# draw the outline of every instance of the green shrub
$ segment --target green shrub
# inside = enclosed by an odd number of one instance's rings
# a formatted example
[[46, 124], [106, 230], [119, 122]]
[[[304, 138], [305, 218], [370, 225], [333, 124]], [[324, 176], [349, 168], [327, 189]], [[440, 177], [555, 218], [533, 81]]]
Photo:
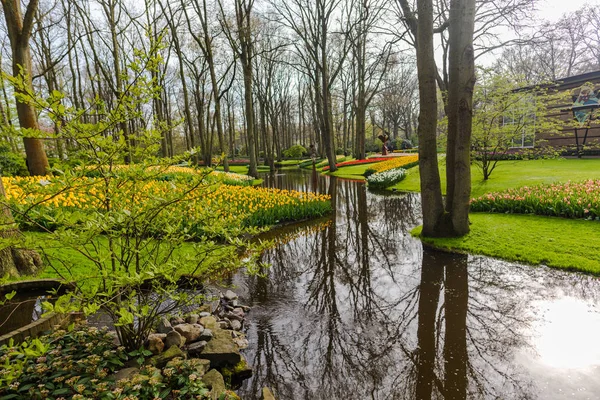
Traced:
[[28, 170], [26, 164], [25, 158], [20, 154], [12, 152], [7, 144], [2, 143], [0, 146], [0, 172], [2, 176], [29, 176]]
[[302, 156], [307, 154], [307, 149], [304, 147], [300, 145], [294, 145], [289, 148], [283, 151], [283, 156], [286, 158], [297, 159], [302, 157]]

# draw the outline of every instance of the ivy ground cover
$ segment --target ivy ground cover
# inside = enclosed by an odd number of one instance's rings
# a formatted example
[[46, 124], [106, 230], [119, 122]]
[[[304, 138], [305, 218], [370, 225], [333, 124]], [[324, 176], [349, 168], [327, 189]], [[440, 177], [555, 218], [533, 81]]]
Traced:
[[471, 211], [528, 214], [532, 214], [572, 218], [582, 218], [594, 220], [600, 220], [600, 180], [590, 180], [580, 182], [569, 182], [562, 184], [552, 184], [538, 185], [531, 187], [526, 186], [516, 189], [509, 189], [502, 192], [490, 193], [471, 199]]

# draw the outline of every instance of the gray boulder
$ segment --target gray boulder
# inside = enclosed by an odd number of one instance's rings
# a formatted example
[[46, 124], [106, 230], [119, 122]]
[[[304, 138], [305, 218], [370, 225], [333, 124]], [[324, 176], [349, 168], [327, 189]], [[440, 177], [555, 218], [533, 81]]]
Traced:
[[227, 290], [225, 294], [224, 293], [224, 298], [229, 301], [232, 301], [238, 299], [238, 295], [234, 292], [230, 290]]
[[175, 326], [174, 330], [178, 332], [184, 337], [185, 337], [188, 344], [198, 340], [204, 329], [203, 325], [185, 323]]
[[199, 355], [207, 344], [207, 342], [205, 341], [198, 341], [188, 346], [188, 353], [193, 356]]
[[173, 329], [171, 324], [167, 318], [163, 317], [164, 318], [161, 318], [157, 329], [158, 333], [165, 334], [169, 333]]
[[180, 348], [181, 348], [186, 341], [186, 338], [182, 336], [179, 332], [178, 332], [174, 330], [170, 332], [169, 332], [166, 337], [164, 341], [165, 347], [168, 349], [172, 347], [173, 346]]

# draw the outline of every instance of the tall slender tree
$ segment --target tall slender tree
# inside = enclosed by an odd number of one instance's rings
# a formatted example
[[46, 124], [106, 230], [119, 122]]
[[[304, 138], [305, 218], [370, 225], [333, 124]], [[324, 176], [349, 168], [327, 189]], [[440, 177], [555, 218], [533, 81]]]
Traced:
[[[35, 14], [37, 13], [39, 0], [31, 0], [27, 5], [25, 14], [22, 13], [20, 0], [1, 0], [4, 12], [9, 39], [11, 44], [13, 76], [18, 78], [23, 84], [15, 87], [16, 105], [19, 122], [21, 129], [39, 131], [39, 127], [36, 110], [33, 106], [19, 97], [19, 95], [27, 95], [28, 91], [33, 91], [31, 53], [29, 44], [33, 27]], [[42, 140], [25, 134], [23, 138], [27, 160], [28, 169], [31, 175], [46, 175], [49, 165]]]

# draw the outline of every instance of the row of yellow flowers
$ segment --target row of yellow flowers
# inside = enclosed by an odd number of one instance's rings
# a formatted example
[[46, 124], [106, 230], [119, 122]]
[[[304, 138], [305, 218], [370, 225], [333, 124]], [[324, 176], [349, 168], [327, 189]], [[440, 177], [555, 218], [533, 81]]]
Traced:
[[373, 173], [378, 173], [393, 169], [400, 168], [410, 168], [418, 163], [418, 155], [412, 155], [408, 156], [403, 156], [390, 158], [389, 160], [377, 163], [368, 169], [373, 171]]
[[182, 182], [151, 180], [120, 180], [108, 184], [117, 186], [107, 186], [104, 180], [97, 178], [78, 178], [67, 183], [59, 177], [2, 177], [9, 204], [23, 208], [33, 206], [37, 209], [49, 214], [58, 209], [101, 210], [126, 210], [133, 211], [153, 205], [158, 205], [179, 195], [175, 211], [187, 225], [201, 222], [208, 216], [219, 219], [223, 222], [248, 226], [266, 226], [285, 220], [294, 220], [323, 215], [330, 210], [329, 196], [317, 194], [246, 186], [233, 186], [218, 184], [191, 186]]

